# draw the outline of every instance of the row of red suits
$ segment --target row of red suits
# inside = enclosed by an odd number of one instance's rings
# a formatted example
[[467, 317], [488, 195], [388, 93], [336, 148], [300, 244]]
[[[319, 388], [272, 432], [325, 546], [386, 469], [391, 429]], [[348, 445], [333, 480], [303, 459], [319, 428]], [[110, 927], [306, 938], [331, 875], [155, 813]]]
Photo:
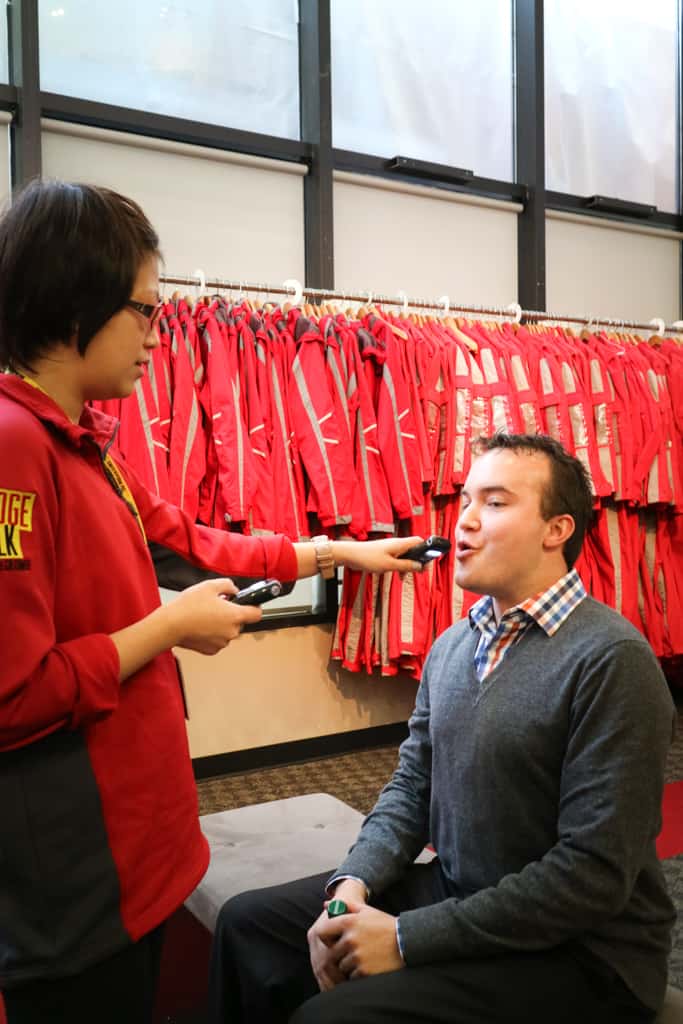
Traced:
[[[599, 502], [576, 567], [589, 594], [620, 612], [648, 639], [657, 657], [669, 660], [683, 656], [683, 515], [666, 506], [641, 508], [608, 499]], [[459, 588], [454, 579], [454, 551], [417, 574], [371, 574], [345, 570], [331, 656], [350, 671], [371, 673], [378, 668], [384, 677], [404, 672], [419, 680], [422, 664], [436, 636], [466, 614], [479, 596]], [[459, 496], [434, 499], [425, 515], [415, 523], [415, 532], [424, 535], [435, 532], [452, 538], [459, 511]]]
[[[683, 642], [668, 611], [682, 595], [680, 513], [683, 507], [683, 349], [667, 338], [655, 347], [615, 335], [591, 334], [579, 338], [559, 327], [531, 328], [429, 318], [414, 322], [377, 309], [353, 321], [342, 315], [308, 316], [299, 309], [260, 311], [214, 298], [191, 305], [182, 299], [166, 303], [159, 325], [161, 343], [132, 400], [100, 404], [121, 421], [117, 446], [150, 488], [206, 524], [249, 532], [282, 532], [297, 541], [321, 529], [357, 537], [394, 532], [453, 534], [460, 488], [469, 469], [472, 440], [499, 430], [551, 434], [582, 461], [589, 471], [599, 511], [579, 567], [591, 593], [622, 611], [648, 635], [657, 653], [683, 653]], [[451, 560], [444, 560], [423, 576], [366, 581], [348, 572], [344, 581], [333, 654], [348, 667], [392, 674], [402, 667], [416, 675], [434, 636], [467, 610], [469, 599], [453, 585]]]

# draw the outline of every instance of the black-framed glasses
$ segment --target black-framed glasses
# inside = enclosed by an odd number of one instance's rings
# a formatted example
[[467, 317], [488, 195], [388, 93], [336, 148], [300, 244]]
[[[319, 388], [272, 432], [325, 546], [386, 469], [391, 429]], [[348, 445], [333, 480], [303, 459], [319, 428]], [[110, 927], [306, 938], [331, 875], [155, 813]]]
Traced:
[[150, 330], [157, 323], [164, 305], [163, 300], [161, 300], [155, 304], [149, 304], [141, 303], [135, 300], [130, 299], [126, 301], [125, 305], [139, 313], [148, 319], [150, 324]]

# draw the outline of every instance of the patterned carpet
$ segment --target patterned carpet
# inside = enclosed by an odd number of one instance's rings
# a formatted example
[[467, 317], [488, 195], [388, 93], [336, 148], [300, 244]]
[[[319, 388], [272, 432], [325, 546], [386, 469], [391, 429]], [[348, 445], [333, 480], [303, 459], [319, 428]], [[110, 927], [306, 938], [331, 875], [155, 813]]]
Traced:
[[[397, 747], [391, 746], [291, 765], [208, 779], [198, 783], [200, 810], [202, 814], [309, 793], [327, 792], [365, 814], [372, 808], [382, 787], [391, 776], [397, 761]], [[670, 963], [670, 983], [683, 990], [683, 853], [664, 860], [663, 865], [669, 889], [679, 911]], [[676, 739], [670, 750], [667, 767], [667, 781], [683, 780], [683, 693], [677, 699], [679, 725]]]

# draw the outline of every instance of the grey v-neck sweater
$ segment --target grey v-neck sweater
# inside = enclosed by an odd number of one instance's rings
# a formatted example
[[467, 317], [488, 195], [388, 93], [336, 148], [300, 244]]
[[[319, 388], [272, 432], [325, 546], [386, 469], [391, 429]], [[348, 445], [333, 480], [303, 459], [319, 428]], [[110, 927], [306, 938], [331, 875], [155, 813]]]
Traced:
[[400, 914], [401, 935], [407, 965], [516, 951], [533, 951], [576, 939], [614, 967], [641, 1002], [655, 1009], [663, 1000], [674, 913], [656, 854], [665, 763], [676, 715], [663, 675], [648, 644], [625, 619], [599, 602], [586, 597], [551, 639], [534, 624], [481, 684], [475, 674], [473, 660], [479, 633], [464, 619], [437, 639], [427, 660], [397, 770], [364, 823], [358, 839], [336, 874], [358, 876], [377, 894], [397, 879], [430, 838], [456, 895], [437, 904]]

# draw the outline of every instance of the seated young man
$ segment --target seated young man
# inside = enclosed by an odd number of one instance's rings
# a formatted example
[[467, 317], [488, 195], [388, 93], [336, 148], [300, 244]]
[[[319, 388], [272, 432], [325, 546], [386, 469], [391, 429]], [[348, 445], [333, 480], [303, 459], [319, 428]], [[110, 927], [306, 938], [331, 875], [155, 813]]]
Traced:
[[[467, 617], [438, 637], [427, 659], [398, 767], [361, 829], [357, 842], [332, 877], [324, 875], [238, 896], [223, 906], [215, 933], [211, 980], [211, 1021], [317, 1024], [540, 1022], [651, 1021], [663, 1000], [674, 912], [655, 851], [666, 757], [676, 714], [662, 674], [647, 641], [618, 613], [587, 596], [574, 566], [591, 514], [591, 493], [584, 467], [549, 437], [498, 434], [481, 442], [464, 487], [455, 535], [457, 584], [482, 596]], [[438, 854], [428, 865], [412, 864], [428, 839]], [[346, 905], [346, 914], [328, 918], [325, 901], [333, 897]]]

